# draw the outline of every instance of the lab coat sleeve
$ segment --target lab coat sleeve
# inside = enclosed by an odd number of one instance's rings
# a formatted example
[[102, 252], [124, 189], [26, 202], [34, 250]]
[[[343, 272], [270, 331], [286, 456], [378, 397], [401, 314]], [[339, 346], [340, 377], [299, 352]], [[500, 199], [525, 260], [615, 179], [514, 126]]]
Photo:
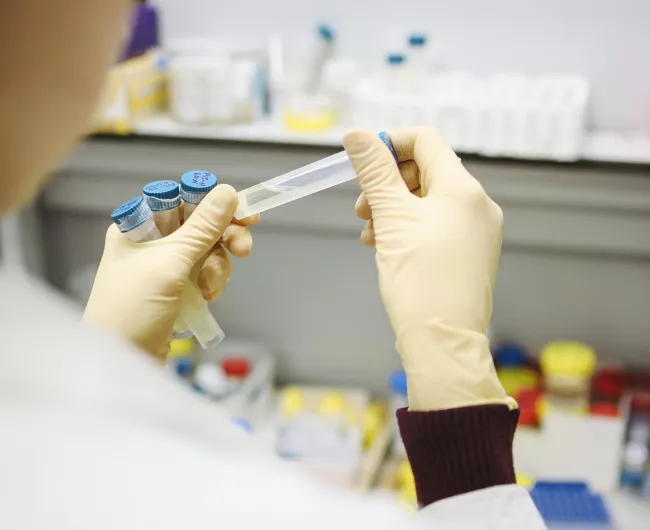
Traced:
[[402, 409], [397, 412], [400, 431], [413, 472], [422, 518], [435, 523], [435, 528], [473, 530], [497, 529], [502, 530], [525, 528], [531, 530], [546, 528], [527, 491], [515, 485], [512, 445], [519, 414], [518, 410], [511, 410], [505, 405], [483, 405], [436, 411], [414, 412]]
[[418, 517], [424, 528], [434, 528], [438, 530], [544, 530], [546, 527], [528, 493], [524, 488], [514, 485], [502, 485], [488, 488], [456, 496], [431, 504], [419, 512]]

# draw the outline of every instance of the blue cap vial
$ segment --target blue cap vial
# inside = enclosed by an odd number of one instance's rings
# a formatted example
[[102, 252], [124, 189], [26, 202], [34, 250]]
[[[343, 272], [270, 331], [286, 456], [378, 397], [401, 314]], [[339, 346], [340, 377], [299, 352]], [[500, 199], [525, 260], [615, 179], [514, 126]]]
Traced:
[[387, 62], [391, 65], [398, 65], [403, 64], [406, 60], [406, 58], [404, 54], [403, 54], [392, 53], [387, 56]]
[[427, 42], [427, 36], [423, 34], [412, 34], [409, 38], [408, 42], [411, 47], [423, 47]]
[[113, 221], [117, 225], [121, 232], [128, 232], [136, 228], [141, 225], [152, 217], [152, 211], [142, 197], [135, 197], [115, 209], [111, 215]]
[[334, 40], [334, 33], [331, 27], [325, 24], [323, 24], [318, 26], [318, 33], [321, 38], [327, 42], [330, 42]]
[[403, 395], [407, 395], [407, 380], [406, 376], [405, 371], [400, 369], [392, 373], [389, 379], [389, 384], [390, 388], [393, 393]]
[[186, 202], [193, 204], [199, 204], [204, 197], [217, 185], [217, 177], [213, 174], [209, 172], [201, 170], [193, 170], [183, 174], [180, 181], [180, 191], [182, 199]]
[[398, 158], [395, 150], [391, 140], [389, 136], [386, 131], [382, 131], [377, 134], [380, 139], [386, 146], [390, 151], [396, 163], [398, 163]]
[[170, 210], [179, 207], [181, 202], [179, 186], [177, 182], [170, 180], [161, 180], [148, 183], [143, 189], [143, 194], [146, 201], [150, 208], [154, 211]]

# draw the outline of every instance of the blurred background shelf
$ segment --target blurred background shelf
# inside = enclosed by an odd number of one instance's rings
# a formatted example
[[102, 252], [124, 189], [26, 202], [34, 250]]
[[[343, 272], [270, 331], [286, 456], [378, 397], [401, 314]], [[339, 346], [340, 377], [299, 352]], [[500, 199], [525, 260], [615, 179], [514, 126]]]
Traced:
[[[137, 135], [157, 137], [229, 141], [341, 148], [341, 140], [345, 132], [343, 128], [334, 129], [321, 133], [301, 133], [288, 130], [278, 123], [270, 120], [239, 125], [223, 126], [212, 125], [196, 126], [180, 124], [168, 116], [161, 115], [139, 120], [134, 123], [133, 133]], [[638, 164], [650, 164], [650, 135], [640, 132], [621, 133], [606, 131], [594, 131], [586, 135], [580, 160], [585, 161]]]

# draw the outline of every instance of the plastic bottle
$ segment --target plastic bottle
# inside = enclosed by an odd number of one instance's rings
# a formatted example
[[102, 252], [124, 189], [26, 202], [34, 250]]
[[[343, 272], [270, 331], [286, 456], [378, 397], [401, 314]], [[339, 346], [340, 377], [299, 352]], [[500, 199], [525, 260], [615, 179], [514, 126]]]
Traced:
[[136, 0], [137, 7], [133, 11], [127, 40], [123, 54], [123, 61], [143, 54], [159, 45], [159, 23], [158, 14], [155, 8], [146, 2], [148, 0]]
[[557, 342], [547, 344], [541, 352], [540, 363], [545, 380], [546, 402], [550, 409], [554, 409], [577, 413], [584, 413], [588, 411], [591, 378], [595, 369], [596, 361], [595, 351], [589, 346], [578, 342]]

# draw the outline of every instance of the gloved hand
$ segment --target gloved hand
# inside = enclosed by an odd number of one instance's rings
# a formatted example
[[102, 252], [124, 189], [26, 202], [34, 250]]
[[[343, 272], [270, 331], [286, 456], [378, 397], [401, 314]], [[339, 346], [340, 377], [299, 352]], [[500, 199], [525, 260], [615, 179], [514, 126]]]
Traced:
[[231, 186], [219, 185], [206, 196], [186, 222], [175, 232], [160, 240], [142, 243], [133, 243], [112, 224], [108, 231], [104, 251], [84, 317], [87, 321], [126, 339], [159, 358], [165, 358], [168, 352], [174, 324], [180, 310], [180, 300], [184, 284], [193, 276], [207, 301], [212, 301], [222, 294], [228, 283], [232, 267], [227, 251], [238, 257], [247, 257], [251, 252], [252, 236], [246, 227], [259, 221], [259, 215], [235, 222], [233, 216], [237, 206], [237, 194]]
[[349, 132], [344, 139], [344, 146], [356, 170], [363, 193], [357, 202], [356, 213], [368, 222], [360, 237], [365, 244], [375, 246], [381, 296], [396, 335], [396, 347], [401, 356], [407, 377], [409, 410], [435, 410], [474, 405], [502, 403], [514, 408], [517, 402], [507, 396], [496, 375], [486, 335], [492, 309], [492, 297], [501, 245], [502, 211], [487, 195], [479, 183], [465, 169], [459, 159], [434, 128], [409, 128], [388, 133], [400, 161], [399, 168], [388, 149], [375, 134], [360, 130]]

